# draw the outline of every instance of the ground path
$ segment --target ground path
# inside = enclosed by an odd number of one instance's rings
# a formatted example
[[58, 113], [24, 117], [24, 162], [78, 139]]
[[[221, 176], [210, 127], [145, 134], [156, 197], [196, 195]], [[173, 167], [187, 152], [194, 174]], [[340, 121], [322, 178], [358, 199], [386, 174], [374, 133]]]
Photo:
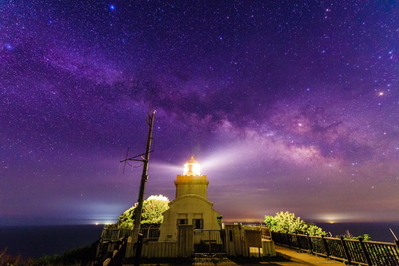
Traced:
[[294, 266], [298, 265], [319, 266], [323, 265], [328, 266], [344, 266], [343, 262], [332, 260], [326, 258], [308, 254], [309, 253], [301, 253], [295, 250], [290, 249], [285, 247], [276, 246], [276, 251], [278, 256], [283, 258], [283, 261], [265, 262], [246, 262], [242, 259], [235, 261], [235, 259], [223, 258], [195, 258], [193, 265], [198, 266], [236, 266], [240, 265], [249, 266], [258, 266], [262, 265], [277, 266]]
[[[249, 259], [246, 261], [242, 258], [238, 260], [233, 258], [221, 257], [196, 257], [190, 265], [193, 266], [237, 266], [241, 265], [246, 266], [259, 266], [263, 265], [274, 266], [296, 266], [300, 265], [315, 266], [342, 266], [346, 265], [342, 262], [331, 260], [326, 258], [299, 252], [285, 247], [276, 246], [276, 250], [278, 257], [282, 258], [281, 261], [267, 262], [256, 262]], [[175, 265], [184, 266], [188, 266], [188, 264], [161, 263], [157, 264], [141, 264], [144, 266], [170, 266]]]

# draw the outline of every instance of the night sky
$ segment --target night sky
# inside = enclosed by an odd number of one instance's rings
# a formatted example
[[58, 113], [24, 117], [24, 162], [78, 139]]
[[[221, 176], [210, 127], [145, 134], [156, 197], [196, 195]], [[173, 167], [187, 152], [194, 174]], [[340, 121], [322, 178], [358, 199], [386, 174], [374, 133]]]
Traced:
[[308, 222], [368, 222], [399, 221], [399, 1], [192, 1], [55, 1], [9, 1], [0, 2], [0, 225], [110, 223], [137, 200], [142, 168], [140, 161], [125, 166], [118, 162], [127, 155], [132, 156], [144, 153], [148, 129], [146, 118], [149, 111], [157, 110], [146, 195], [162, 194], [174, 200], [176, 175], [183, 173], [183, 165], [193, 154], [210, 181], [208, 197], [225, 221], [262, 221], [265, 215], [273, 215], [279, 211], [290, 211]]

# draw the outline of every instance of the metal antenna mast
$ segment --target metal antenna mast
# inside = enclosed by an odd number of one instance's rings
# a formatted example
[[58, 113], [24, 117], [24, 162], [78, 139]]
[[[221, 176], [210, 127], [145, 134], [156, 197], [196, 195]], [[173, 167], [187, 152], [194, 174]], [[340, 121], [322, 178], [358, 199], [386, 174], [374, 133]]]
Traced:
[[[147, 122], [149, 126], [149, 130], [146, 148], [146, 153], [125, 159], [120, 162], [125, 162], [129, 160], [134, 161], [143, 161], [143, 168], [140, 186], [138, 200], [138, 204], [135, 210], [135, 219], [133, 231], [133, 243], [136, 243], [136, 247], [135, 264], [133, 265], [139, 265], [141, 256], [141, 252], [142, 240], [139, 236], [141, 220], [141, 217], [143, 205], [145, 189], [146, 182], [148, 178], [148, 172], [149, 160], [151, 151], [151, 147], [154, 121], [156, 111], [154, 110], [148, 117]], [[141, 157], [141, 159], [136, 159], [137, 157]]]
[[[136, 207], [135, 214], [135, 218], [134, 229], [139, 229], [140, 227], [142, 210], [144, 197], [145, 188], [146, 182], [148, 178], [148, 171], [150, 152], [152, 140], [153, 128], [155, 114], [154, 110], [151, 115], [148, 119], [149, 131], [146, 148], [146, 151], [144, 155], [143, 162], [144, 163], [143, 168], [141, 180], [139, 193], [138, 200], [138, 206]], [[138, 230], [137, 233], [138, 235]]]

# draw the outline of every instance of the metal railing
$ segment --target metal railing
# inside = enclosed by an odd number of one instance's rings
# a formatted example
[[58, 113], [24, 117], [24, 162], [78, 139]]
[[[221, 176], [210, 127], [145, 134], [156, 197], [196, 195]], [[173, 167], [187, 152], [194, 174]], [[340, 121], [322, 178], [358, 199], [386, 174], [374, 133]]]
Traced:
[[[101, 237], [102, 241], [117, 241], [122, 238], [126, 238], [132, 235], [133, 230], [131, 228], [127, 228], [119, 227], [115, 225], [105, 225], [102, 232], [102, 236]], [[140, 233], [144, 235], [144, 241], [157, 241], [159, 237], [160, 233], [158, 224], [143, 224], [140, 229]]]
[[154, 225], [152, 224], [146, 225], [145, 224], [141, 226], [140, 232], [143, 236], [143, 241], [158, 241], [158, 239], [160, 235], [159, 225]]
[[294, 248], [314, 254], [345, 262], [351, 264], [374, 266], [399, 266], [399, 241], [392, 243], [369, 241], [364, 241], [361, 239], [351, 239], [326, 237], [312, 236], [297, 234], [291, 234], [272, 232], [272, 239], [276, 244], [289, 247]]
[[118, 266], [122, 265], [123, 260], [125, 255], [127, 244], [127, 243], [126, 239], [124, 239], [118, 249], [114, 251], [114, 254], [112, 258], [111, 256], [110, 262], [109, 260], [108, 266]]

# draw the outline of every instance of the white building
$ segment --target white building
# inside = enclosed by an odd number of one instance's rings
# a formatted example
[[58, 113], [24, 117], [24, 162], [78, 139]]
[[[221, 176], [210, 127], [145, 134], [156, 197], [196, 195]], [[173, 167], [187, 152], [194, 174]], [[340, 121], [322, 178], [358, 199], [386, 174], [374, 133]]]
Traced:
[[209, 182], [206, 175], [200, 175], [200, 166], [192, 156], [185, 165], [185, 170], [183, 175], [178, 175], [174, 182], [176, 187], [176, 198], [169, 203], [169, 209], [163, 213], [164, 218], [160, 230], [159, 242], [177, 241], [178, 225], [193, 225], [193, 229], [216, 230], [221, 230], [220, 218], [221, 218], [220, 214], [213, 209], [213, 203], [207, 199], [207, 189]]

